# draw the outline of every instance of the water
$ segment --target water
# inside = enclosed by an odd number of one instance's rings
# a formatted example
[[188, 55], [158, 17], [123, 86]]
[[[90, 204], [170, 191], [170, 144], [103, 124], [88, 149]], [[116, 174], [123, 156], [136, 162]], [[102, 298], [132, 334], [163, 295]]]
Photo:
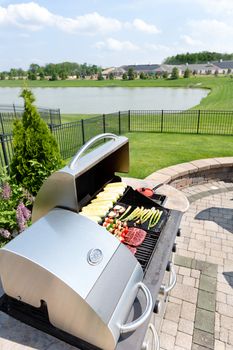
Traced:
[[[201, 99], [207, 96], [209, 90], [203, 89], [181, 88], [164, 88], [152, 87], [148, 88], [144, 87], [127, 88], [115, 87], [77, 87], [79, 88], [72, 87], [68, 88], [33, 88], [32, 90], [36, 98], [36, 105], [48, 108], [60, 108], [61, 112], [65, 114], [74, 113], [82, 114], [107, 113], [128, 110], [144, 110], [146, 109], [159, 110], [163, 109], [168, 110], [188, 109], [200, 103]], [[13, 104], [22, 105], [23, 101], [19, 96], [21, 88], [6, 88], [0, 87], [0, 104]]]

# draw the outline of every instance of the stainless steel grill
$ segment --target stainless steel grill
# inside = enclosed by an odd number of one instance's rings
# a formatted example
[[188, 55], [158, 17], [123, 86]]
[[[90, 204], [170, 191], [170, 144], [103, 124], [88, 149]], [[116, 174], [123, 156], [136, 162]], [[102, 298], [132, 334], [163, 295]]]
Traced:
[[[109, 134], [102, 134], [89, 141], [77, 154], [69, 165], [49, 177], [44, 183], [37, 195], [33, 211], [33, 225], [0, 250], [0, 274], [6, 296], [2, 304], [2, 309], [16, 317], [75, 345], [82, 349], [136, 349], [136, 344], [141, 344], [159, 291], [181, 217], [179, 212], [167, 210], [128, 186], [120, 201], [121, 204], [126, 205], [151, 207], [156, 206], [163, 212], [160, 222], [151, 230], [147, 230], [147, 236], [134, 255], [102, 226], [79, 214], [80, 210], [109, 182], [122, 180], [115, 173], [128, 171], [129, 163], [129, 155], [128, 138]], [[85, 154], [95, 143], [104, 139], [111, 139]], [[133, 332], [131, 336], [123, 334]]]

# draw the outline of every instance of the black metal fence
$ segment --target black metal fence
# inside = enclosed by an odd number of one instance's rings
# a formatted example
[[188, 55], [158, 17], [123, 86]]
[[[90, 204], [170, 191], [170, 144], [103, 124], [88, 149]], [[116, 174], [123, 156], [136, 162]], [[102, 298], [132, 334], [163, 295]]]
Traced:
[[63, 159], [71, 158], [83, 144], [91, 138], [101, 133], [113, 133], [117, 135], [127, 133], [129, 130], [129, 126], [128, 122], [129, 116], [129, 111], [125, 112], [120, 112], [93, 117], [94, 118], [83, 119], [79, 121], [61, 124], [60, 126], [51, 127], [51, 131], [54, 135], [58, 143]]
[[[15, 119], [20, 118], [21, 118], [24, 111], [24, 107], [23, 106], [19, 106], [12, 104], [14, 105], [0, 105], [0, 133], [3, 134], [11, 133], [13, 128], [13, 123]], [[61, 120], [60, 109], [49, 109], [40, 107], [36, 107], [42, 119], [49, 125], [61, 125]]]
[[130, 110], [130, 131], [145, 132], [154, 132], [177, 133], [201, 134], [224, 135], [233, 135], [233, 111], [222, 111], [200, 110], [160, 110], [156, 111], [152, 110]]
[[[157, 111], [148, 110], [141, 111], [131, 110], [122, 112], [108, 114], [73, 122], [61, 124], [49, 123], [50, 129], [54, 135], [58, 143], [63, 159], [71, 158], [83, 144], [92, 137], [100, 133], [110, 132], [117, 134], [124, 134], [130, 132], [181, 133], [196, 134], [223, 135], [233, 135], [233, 111], [204, 111], [198, 110], [176, 111], [161, 110]], [[13, 155], [12, 134], [1, 133], [0, 136], [0, 165], [2, 166], [10, 164]]]

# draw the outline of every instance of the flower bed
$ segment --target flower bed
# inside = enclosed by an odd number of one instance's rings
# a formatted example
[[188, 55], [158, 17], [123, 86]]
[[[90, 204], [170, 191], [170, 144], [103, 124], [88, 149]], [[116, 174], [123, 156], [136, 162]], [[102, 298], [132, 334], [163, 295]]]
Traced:
[[19, 234], [27, 227], [31, 224], [31, 211], [34, 199], [34, 197], [26, 190], [21, 186], [15, 183], [13, 178], [7, 175], [5, 168], [0, 174], [0, 235], [0, 247], [1, 247]]

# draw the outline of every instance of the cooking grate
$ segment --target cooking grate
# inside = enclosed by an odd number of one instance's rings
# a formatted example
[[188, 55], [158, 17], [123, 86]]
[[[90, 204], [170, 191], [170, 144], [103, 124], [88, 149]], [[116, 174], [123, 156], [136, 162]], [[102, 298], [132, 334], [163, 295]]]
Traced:
[[148, 231], [145, 239], [142, 244], [138, 247], [137, 246], [137, 251], [135, 255], [138, 261], [141, 265], [144, 272], [145, 273], [149, 264], [154, 251], [156, 247], [157, 242], [159, 238], [159, 234], [154, 232]]
[[147, 229], [148, 225], [148, 221], [142, 224], [138, 225], [132, 222], [128, 223], [129, 227], [132, 226], [140, 228], [147, 232], [145, 239], [141, 245], [137, 249], [135, 256], [141, 265], [144, 272], [145, 273], [155, 250], [159, 236], [163, 228], [167, 221], [170, 211], [166, 209], [157, 203], [137, 191], [133, 190], [131, 187], [127, 187], [127, 188], [124, 194], [121, 198], [118, 204], [126, 206], [131, 205], [132, 207], [128, 214], [134, 210], [138, 206], [143, 206], [146, 208], [150, 208], [154, 207], [162, 211], [162, 215], [159, 221], [156, 226], [149, 230]]

